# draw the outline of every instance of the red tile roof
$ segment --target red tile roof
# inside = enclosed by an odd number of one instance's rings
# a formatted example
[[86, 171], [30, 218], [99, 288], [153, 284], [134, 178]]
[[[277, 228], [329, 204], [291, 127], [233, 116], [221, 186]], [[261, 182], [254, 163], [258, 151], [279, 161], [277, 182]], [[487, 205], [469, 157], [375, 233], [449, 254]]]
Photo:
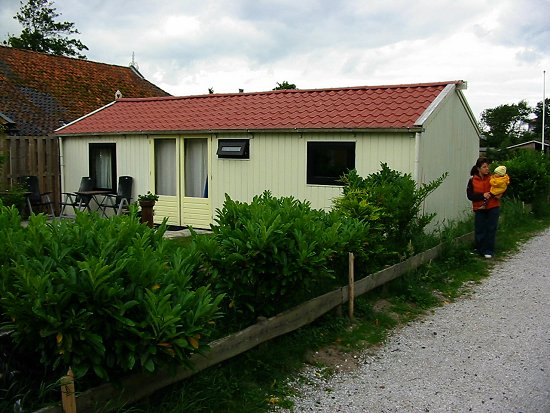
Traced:
[[448, 84], [461, 84], [461, 80], [426, 84], [352, 87], [347, 88], [304, 90], [285, 90], [253, 93], [217, 94], [183, 97], [136, 99], [120, 99], [96, 112], [58, 131], [62, 134], [131, 133], [142, 132], [248, 130], [309, 129], [411, 128], [415, 126], [418, 119]]
[[115, 97], [115, 92], [119, 89], [124, 97], [136, 97], [170, 96], [166, 92], [146, 80], [135, 70], [129, 67], [118, 66], [71, 58], [0, 46], [0, 112], [14, 121], [18, 135], [33, 136], [48, 135], [65, 123], [70, 122], [112, 101]]

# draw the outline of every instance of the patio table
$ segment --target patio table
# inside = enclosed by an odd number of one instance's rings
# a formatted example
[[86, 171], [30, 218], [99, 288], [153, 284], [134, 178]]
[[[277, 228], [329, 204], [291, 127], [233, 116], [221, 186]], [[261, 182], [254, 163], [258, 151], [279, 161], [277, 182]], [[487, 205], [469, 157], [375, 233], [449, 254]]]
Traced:
[[[90, 205], [92, 199], [95, 203], [97, 208], [95, 209], [98, 210], [99, 206], [103, 201], [107, 195], [112, 192], [108, 190], [92, 190], [90, 191], [76, 191], [75, 194], [79, 195], [81, 200], [78, 208], [81, 212], [84, 209], [88, 209], [91, 213]], [[87, 197], [91, 197], [90, 203], [86, 206], [82, 204], [82, 199]]]

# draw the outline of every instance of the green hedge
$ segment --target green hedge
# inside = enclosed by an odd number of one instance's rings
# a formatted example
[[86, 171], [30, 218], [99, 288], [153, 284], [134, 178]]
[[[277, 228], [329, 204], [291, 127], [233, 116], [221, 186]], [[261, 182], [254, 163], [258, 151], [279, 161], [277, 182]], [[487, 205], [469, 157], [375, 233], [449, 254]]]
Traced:
[[93, 214], [78, 214], [74, 222], [66, 220], [47, 223], [44, 215], [31, 216], [27, 227], [23, 229], [16, 208], [0, 207], [0, 293], [1, 329], [11, 332], [15, 356], [36, 357], [47, 371], [64, 374], [70, 365], [79, 378], [92, 371], [104, 381], [132, 371], [155, 371], [159, 365], [185, 362], [191, 353], [201, 350], [213, 327], [213, 320], [219, 316], [218, 306], [222, 297], [214, 297], [208, 287], [190, 288], [192, 274], [182, 251], [169, 249], [169, 243], [163, 237], [164, 227], [154, 231], [139, 223], [135, 209], [131, 216], [102, 219]]
[[434, 219], [435, 214], [421, 214], [422, 204], [429, 194], [439, 187], [448, 174], [446, 173], [434, 181], [418, 186], [410, 174], [404, 174], [391, 169], [385, 163], [381, 163], [381, 170], [364, 178], [358, 175], [357, 170], [352, 170], [342, 178], [344, 184], [343, 195], [334, 200], [334, 210], [343, 215], [360, 219], [365, 222], [377, 222], [376, 229], [377, 243], [386, 245], [386, 253], [391, 254], [397, 254], [401, 256], [413, 253], [418, 239], [424, 236], [425, 227]]
[[212, 237], [195, 237], [195, 253], [200, 264], [200, 283], [212, 283], [214, 290], [226, 293], [228, 317], [248, 324], [258, 316], [271, 316], [339, 283], [335, 278], [339, 273], [336, 268], [347, 272], [347, 252], [360, 252], [368, 246], [369, 225], [352, 218], [344, 218], [335, 214], [313, 209], [308, 202], [303, 202], [290, 197], [274, 198], [268, 190], [248, 203], [234, 201], [227, 195], [222, 209], [217, 211], [216, 224], [212, 226]]
[[[550, 193], [550, 157], [539, 152], [528, 150], [520, 150], [516, 152], [512, 158], [501, 163], [495, 162], [491, 165], [492, 169], [503, 163], [507, 168], [507, 172], [510, 177], [510, 184], [507, 191], [506, 196], [515, 198], [526, 203], [533, 203], [546, 198]], [[549, 204], [546, 203], [546, 209]]]

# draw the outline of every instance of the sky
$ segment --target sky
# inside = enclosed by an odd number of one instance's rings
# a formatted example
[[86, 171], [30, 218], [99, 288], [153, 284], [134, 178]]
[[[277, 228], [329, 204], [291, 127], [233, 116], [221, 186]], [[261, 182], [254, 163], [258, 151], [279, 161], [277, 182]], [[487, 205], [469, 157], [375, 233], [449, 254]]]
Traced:
[[[76, 37], [90, 49], [84, 53], [90, 61], [126, 66], [133, 60], [145, 78], [171, 94], [179, 96], [206, 94], [211, 87], [216, 93], [250, 92], [270, 90], [285, 80], [301, 89], [386, 85], [463, 80], [469, 82], [464, 94], [477, 120], [483, 110], [525, 100], [532, 106], [547, 96], [546, 83], [550, 81], [550, 48], [550, 0], [188, 0], [53, 0], [53, 6], [60, 15], [57, 20], [73, 22], [80, 33]], [[8, 34], [19, 35], [23, 27], [13, 18], [20, 8], [20, 0], [0, 0], [0, 41], [7, 39]]]

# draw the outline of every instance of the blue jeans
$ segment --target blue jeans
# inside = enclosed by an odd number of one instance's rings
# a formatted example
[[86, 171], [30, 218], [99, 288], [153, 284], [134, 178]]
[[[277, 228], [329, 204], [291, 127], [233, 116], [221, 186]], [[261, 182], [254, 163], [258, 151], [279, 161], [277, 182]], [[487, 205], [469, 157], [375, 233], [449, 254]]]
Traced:
[[475, 247], [478, 253], [485, 256], [485, 254], [494, 255], [496, 234], [497, 231], [500, 207], [478, 210], [474, 212], [475, 216], [474, 224], [475, 228]]

